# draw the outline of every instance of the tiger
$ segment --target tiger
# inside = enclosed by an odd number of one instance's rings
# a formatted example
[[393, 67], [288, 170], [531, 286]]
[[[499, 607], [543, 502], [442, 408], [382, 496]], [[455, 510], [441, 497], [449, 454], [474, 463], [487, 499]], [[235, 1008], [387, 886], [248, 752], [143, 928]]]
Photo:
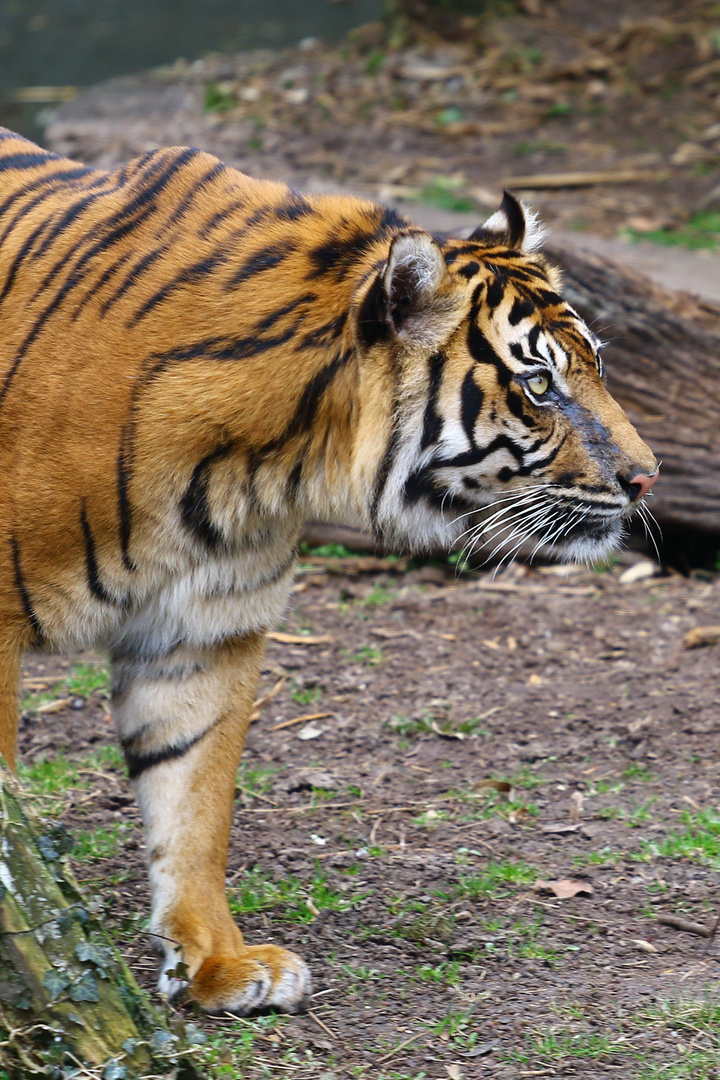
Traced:
[[286, 612], [301, 528], [309, 518], [362, 527], [388, 546], [424, 552], [498, 529], [511, 546], [533, 541], [563, 559], [600, 559], [616, 547], [631, 515], [658, 477], [657, 461], [605, 387], [598, 339], [561, 295], [560, 275], [542, 253], [539, 222], [512, 193], [468, 238], [435, 237], [393, 210], [347, 194], [301, 194], [276, 181], [254, 179], [196, 148], [155, 149], [113, 171], [84, 166], [0, 128], [0, 753], [16, 768], [21, 651], [104, 648], [112, 667], [111, 712], [145, 830], [154, 942], [160, 956], [159, 990], [170, 999], [184, 993], [209, 1012], [295, 1011], [306, 1007], [313, 983], [305, 959], [272, 943], [246, 944], [231, 913], [224, 885], [236, 775], [255, 698], [266, 636]]

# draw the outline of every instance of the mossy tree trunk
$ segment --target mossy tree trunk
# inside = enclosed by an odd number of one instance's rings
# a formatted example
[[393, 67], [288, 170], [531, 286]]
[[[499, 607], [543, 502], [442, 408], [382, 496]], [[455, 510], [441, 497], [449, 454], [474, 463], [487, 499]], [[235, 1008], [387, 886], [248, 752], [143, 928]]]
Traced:
[[47, 1077], [64, 1076], [68, 1066], [86, 1067], [82, 1075], [114, 1080], [151, 1074], [179, 1075], [189, 1078], [197, 1075], [185, 1052], [184, 1039], [168, 1030], [166, 1022], [153, 1008], [105, 931], [93, 917], [63, 855], [63, 835], [35, 819], [23, 799], [19, 786], [0, 758], [0, 1072], [13, 1080], [27, 1080], [35, 1074]]

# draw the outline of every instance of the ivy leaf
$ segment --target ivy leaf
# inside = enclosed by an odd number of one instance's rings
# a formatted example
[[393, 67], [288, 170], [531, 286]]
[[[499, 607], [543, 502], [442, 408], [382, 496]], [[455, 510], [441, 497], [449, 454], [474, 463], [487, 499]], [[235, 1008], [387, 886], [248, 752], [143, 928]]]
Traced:
[[157, 1052], [161, 1052], [169, 1050], [172, 1043], [177, 1041], [177, 1037], [166, 1031], [158, 1030], [152, 1034], [150, 1041], [152, 1049]]
[[77, 945], [75, 951], [76, 955], [80, 961], [93, 963], [97, 968], [104, 969], [110, 965], [112, 959], [110, 951], [106, 947], [95, 944], [89, 941], [84, 941]]
[[52, 999], [57, 999], [60, 995], [70, 984], [70, 978], [65, 972], [61, 972], [50, 968], [45, 974], [43, 980], [43, 984], [45, 988], [50, 994]]
[[106, 1066], [102, 1075], [104, 1080], [125, 1080], [128, 1074], [126, 1068], [117, 1061], [111, 1061]]
[[80, 1002], [84, 1001], [93, 1002], [99, 1002], [99, 996], [97, 980], [94, 974], [90, 971], [85, 971], [81, 977], [70, 987], [70, 996], [73, 1001]]

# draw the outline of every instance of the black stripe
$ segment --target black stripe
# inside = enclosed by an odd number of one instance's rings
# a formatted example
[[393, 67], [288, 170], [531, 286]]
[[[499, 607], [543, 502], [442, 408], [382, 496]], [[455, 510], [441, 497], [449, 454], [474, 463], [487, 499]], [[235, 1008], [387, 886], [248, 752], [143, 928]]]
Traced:
[[162, 286], [142, 304], [140, 308], [129, 318], [125, 324], [127, 328], [132, 328], [156, 307], [165, 301], [174, 292], [188, 285], [194, 285], [213, 272], [218, 266], [227, 261], [228, 255], [224, 250], [220, 250], [183, 269], [176, 277]]
[[[156, 197], [184, 165], [198, 154], [198, 150], [188, 149], [178, 154], [168, 163], [163, 157], [158, 161], [153, 161], [152, 166], [142, 178], [143, 183], [153, 174], [158, 173], [151, 185], [142, 187], [139, 193], [123, 210], [104, 222], [100, 228], [109, 230], [81, 256], [75, 262], [61, 288], [35, 321], [13, 361], [0, 390], [0, 403], [1, 407], [22, 361], [46, 323], [68, 295], [84, 278], [82, 271], [83, 266], [96, 255], [128, 235], [132, 230], [157, 211]], [[76, 253], [85, 240], [81, 240], [50, 270], [35, 296], [45, 290], [60, 269], [66, 265], [70, 256]], [[92, 235], [96, 235], [98, 229], [92, 229]]]
[[393, 421], [393, 428], [379, 467], [375, 477], [370, 505], [370, 520], [374, 531], [377, 535], [379, 505], [393, 466], [401, 445], [402, 435], [397, 415], [397, 404], [396, 400], [392, 411]]
[[33, 630], [37, 644], [42, 644], [44, 640], [44, 634], [42, 626], [32, 604], [31, 598], [22, 572], [20, 552], [16, 537], [12, 535], [10, 539], [12, 554], [15, 586], [20, 596], [24, 612]]
[[[504, 467], [498, 474], [498, 478], [504, 482], [516, 476], [528, 476], [533, 474], [544, 468], [555, 460], [567, 440], [569, 433], [568, 431], [562, 438], [556, 447], [543, 458], [528, 464], [523, 465], [516, 469], [509, 467]], [[527, 453], [535, 452], [543, 443], [543, 439], [540, 442], [535, 444]]]
[[158, 238], [164, 234], [170, 227], [176, 224], [191, 209], [195, 207], [195, 196], [220, 175], [228, 171], [228, 166], [218, 161], [201, 176], [195, 180], [174, 208], [167, 221], [159, 231]]
[[29, 152], [10, 154], [3, 156], [0, 155], [0, 172], [5, 171], [21, 171], [33, 169], [54, 160], [62, 160], [62, 156], [45, 151], [35, 150], [35, 152]]
[[486, 302], [489, 308], [493, 310], [502, 303], [505, 293], [506, 282], [498, 274], [487, 284], [486, 297]]
[[480, 265], [477, 261], [471, 260], [458, 270], [458, 274], [469, 280], [480, 272]]
[[208, 499], [211, 468], [214, 463], [226, 457], [232, 449], [232, 444], [224, 444], [207, 454], [195, 467], [189, 484], [180, 502], [181, 518], [184, 527], [210, 550], [215, 551], [227, 546], [225, 539], [220, 531], [212, 521]]
[[[311, 280], [333, 272], [337, 280], [342, 280], [358, 261], [375, 243], [384, 239], [388, 230], [374, 229], [369, 232], [357, 232], [345, 239], [334, 237], [308, 251], [309, 258], [313, 266], [306, 276]], [[349, 224], [344, 221], [340, 224]]]
[[264, 271], [274, 268], [282, 263], [296, 249], [296, 245], [290, 241], [285, 241], [256, 252], [241, 266], [223, 286], [224, 290], [228, 291], [235, 288], [245, 281]]
[[131, 466], [127, 463], [124, 447], [129, 434], [126, 428], [121, 439], [121, 449], [118, 455], [117, 466], [118, 507], [120, 534], [121, 555], [123, 564], [130, 573], [134, 572], [137, 568], [129, 553], [129, 548], [132, 526], [132, 509], [129, 497], [129, 483], [131, 476]]
[[165, 762], [181, 758], [193, 747], [199, 743], [221, 721], [217, 720], [202, 732], [177, 744], [168, 746], [161, 750], [146, 754], [136, 753], [131, 747], [135, 739], [121, 740], [128, 769], [129, 780], [134, 780], [147, 770]]
[[512, 378], [512, 373], [494, 349], [475, 321], [471, 317], [468, 333], [468, 348], [474, 360], [478, 363], [494, 366], [497, 370], [499, 385], [507, 388]]
[[[23, 199], [34, 191], [38, 191], [34, 198], [20, 207], [0, 235], [0, 247], [20, 220], [49, 197], [64, 189], [76, 190], [77, 186], [72, 181], [90, 175], [96, 175], [94, 170], [84, 167], [79, 167], [75, 169], [62, 170], [49, 174], [45, 174], [31, 183], [24, 185], [22, 189], [9, 196], [0, 206], [0, 219], [2, 219], [15, 203]], [[107, 174], [101, 174], [90, 184], [81, 186], [81, 191], [108, 184], [109, 178]]]
[[351, 348], [337, 354], [332, 361], [315, 374], [304, 388], [292, 419], [281, 436], [265, 444], [259, 451], [261, 457], [265, 457], [293, 437], [309, 429], [313, 424], [322, 396], [332, 383], [337, 374], [347, 363], [354, 353]]
[[441, 386], [443, 373], [447, 358], [445, 353], [441, 350], [429, 358], [429, 392], [423, 420], [423, 429], [421, 439], [420, 449], [424, 450], [430, 445], [438, 441], [442, 431], [442, 419], [437, 410], [438, 399]]
[[475, 433], [475, 428], [484, 400], [483, 392], [476, 382], [473, 376], [473, 369], [469, 369], [464, 379], [461, 388], [461, 421], [470, 446], [476, 446]]
[[100, 314], [103, 318], [113, 305], [132, 287], [138, 282], [139, 278], [149, 271], [158, 259], [165, 255], [169, 249], [169, 245], [164, 245], [146, 254], [135, 264], [131, 267], [123, 280], [114, 291], [102, 304], [100, 310]]
[[315, 209], [305, 196], [294, 191], [290, 190], [288, 195], [282, 203], [275, 208], [275, 216], [280, 220], [294, 221], [301, 217], [311, 215], [315, 213]]
[[[104, 286], [108, 284], [119, 271], [132, 257], [134, 252], [128, 251], [110, 264], [102, 272], [73, 311], [72, 318], [74, 322], [79, 316], [84, 308], [89, 302]], [[101, 306], [101, 315], [104, 314]]]
[[203, 239], [207, 239], [210, 232], [237, 211], [244, 210], [247, 206], [247, 198], [243, 197], [233, 201], [212, 215], [208, 220], [198, 231], [198, 236]]
[[357, 317], [358, 336], [361, 344], [365, 349], [369, 349], [378, 343], [387, 341], [391, 335], [391, 327], [388, 310], [388, 302], [383, 275], [378, 273], [366, 293], [360, 306]]
[[317, 294], [309, 292], [298, 297], [260, 319], [256, 324], [255, 329], [255, 333], [261, 333], [270, 328], [283, 317], [296, 309], [297, 307], [310, 304], [317, 300]]
[[510, 325], [514, 326], [524, 319], [532, 315], [535, 310], [535, 305], [528, 299], [523, 299], [517, 296], [514, 301], [508, 317]]
[[304, 335], [300, 340], [297, 347], [301, 350], [331, 346], [341, 335], [347, 320], [347, 313], [346, 311]]
[[104, 196], [104, 192], [100, 191], [86, 194], [76, 202], [67, 207], [63, 213], [55, 218], [52, 228], [48, 230], [42, 242], [32, 254], [32, 261], [36, 261], [44, 256], [55, 240], [65, 232], [67, 228], [100, 198]]
[[82, 502], [80, 520], [84, 538], [85, 546], [86, 571], [89, 590], [95, 598], [105, 603], [114, 603], [114, 599], [106, 590], [100, 578], [93, 535], [88, 521], [85, 502]]

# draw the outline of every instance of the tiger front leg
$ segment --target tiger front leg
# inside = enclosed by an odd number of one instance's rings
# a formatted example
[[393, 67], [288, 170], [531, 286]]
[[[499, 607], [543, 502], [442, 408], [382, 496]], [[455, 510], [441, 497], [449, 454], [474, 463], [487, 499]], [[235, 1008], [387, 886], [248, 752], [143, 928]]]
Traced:
[[180, 646], [161, 659], [122, 655], [113, 658], [115, 720], [144, 823], [152, 898], [152, 928], [164, 959], [158, 988], [172, 999], [187, 984], [174, 972], [181, 960], [189, 981], [191, 994], [205, 1011], [227, 1010], [243, 1015], [264, 1007], [296, 1012], [310, 996], [311, 978], [305, 962], [293, 953], [273, 945], [247, 946], [230, 913], [225, 890], [225, 876], [236, 776], [252, 707], [263, 650], [263, 635], [255, 634], [210, 649], [194, 650]]

